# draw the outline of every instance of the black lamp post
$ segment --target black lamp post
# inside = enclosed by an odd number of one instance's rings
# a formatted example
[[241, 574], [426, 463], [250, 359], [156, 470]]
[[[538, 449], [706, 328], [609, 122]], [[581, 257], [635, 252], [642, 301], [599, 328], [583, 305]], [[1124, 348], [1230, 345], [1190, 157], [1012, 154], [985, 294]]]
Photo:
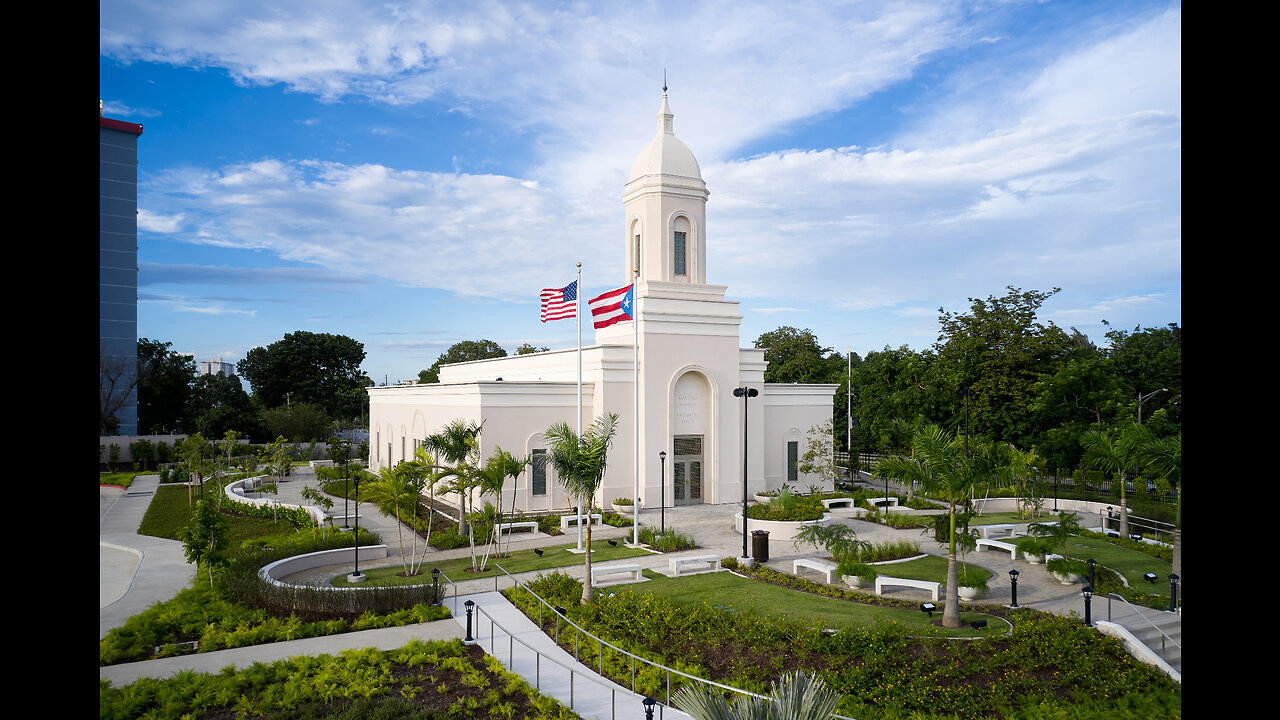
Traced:
[[661, 503], [661, 534], [665, 535], [665, 459], [667, 455], [665, 450], [659, 452], [660, 462]]
[[1009, 575], [1011, 583], [1011, 591], [1012, 599], [1011, 608], [1018, 608], [1017, 595], [1017, 582], [1020, 572], [1016, 569], [1009, 570]]
[[1175, 612], [1177, 608], [1177, 588], [1180, 577], [1177, 573], [1170, 573], [1168, 577], [1170, 584], [1170, 599], [1169, 612]]
[[1082, 591], [1085, 603], [1085, 618], [1084, 618], [1086, 626], [1093, 627], [1093, 624], [1091, 618], [1091, 600], [1093, 593], [1093, 586], [1086, 586]]
[[464, 604], [466, 611], [466, 636], [463, 641], [466, 644], [473, 644], [475, 641], [472, 635], [472, 616], [474, 601], [469, 599]]
[[748, 501], [747, 452], [748, 405], [746, 400], [750, 397], [757, 397], [759, 393], [757, 389], [744, 386], [733, 389], [733, 396], [743, 398], [743, 494], [742, 517], [743, 526], [742, 537], [742, 556], [745, 560], [748, 556], [748, 529], [747, 506]]
[[643, 700], [642, 703], [644, 707], [645, 716], [646, 720], [653, 720], [654, 714], [654, 706], [657, 702], [651, 697], [646, 696]]
[[353, 574], [349, 578], [350, 581], [359, 582], [364, 580], [364, 576], [360, 573], [358, 564], [359, 554], [359, 477], [355, 477], [356, 505], [355, 544], [354, 560], [355, 565]]
[[440, 572], [437, 568], [433, 568], [431, 572], [432, 576], [433, 590], [433, 597], [437, 605], [438, 604], [442, 604], [442, 600], [439, 593], [438, 581]]

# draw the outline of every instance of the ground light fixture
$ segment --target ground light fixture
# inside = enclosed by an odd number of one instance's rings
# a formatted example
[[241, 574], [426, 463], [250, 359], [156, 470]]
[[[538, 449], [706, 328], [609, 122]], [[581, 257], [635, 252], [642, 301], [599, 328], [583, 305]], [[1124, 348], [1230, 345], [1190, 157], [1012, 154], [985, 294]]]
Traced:
[[1011, 586], [1012, 603], [1010, 607], [1014, 608], [1018, 608], [1017, 595], [1017, 583], [1020, 573], [1016, 568], [1009, 571]]
[[617, 541], [612, 539], [610, 539], [606, 541], [610, 546], [615, 547], [617, 547]]
[[1093, 586], [1087, 586], [1081, 590], [1084, 598], [1085, 608], [1085, 623], [1087, 627], [1094, 627], [1091, 618], [1091, 601], [1093, 594]]
[[1154, 584], [1158, 577], [1155, 573], [1151, 572], [1146, 572], [1143, 577], [1146, 581], [1150, 583]]
[[642, 701], [646, 720], [653, 720], [654, 714], [654, 708], [656, 701], [651, 697], [646, 696]]
[[988, 621], [984, 619], [980, 619], [971, 622], [970, 625], [972, 629], [982, 629], [988, 626]]
[[937, 610], [936, 604], [931, 602], [926, 602], [920, 604], [921, 611], [927, 613], [930, 619], [932, 618], [932, 613]]
[[544, 554], [543, 550], [539, 548], [535, 548], [533, 551], [536, 555], [540, 557]]
[[757, 397], [759, 393], [758, 389], [744, 386], [735, 388], [733, 392], [734, 397], [741, 397], [743, 401], [743, 459], [742, 463], [743, 469], [742, 542], [742, 558], [745, 565], [749, 565], [748, 544], [748, 521], [747, 514], [748, 492], [747, 456], [748, 422], [748, 409], [747, 400], [751, 397]]

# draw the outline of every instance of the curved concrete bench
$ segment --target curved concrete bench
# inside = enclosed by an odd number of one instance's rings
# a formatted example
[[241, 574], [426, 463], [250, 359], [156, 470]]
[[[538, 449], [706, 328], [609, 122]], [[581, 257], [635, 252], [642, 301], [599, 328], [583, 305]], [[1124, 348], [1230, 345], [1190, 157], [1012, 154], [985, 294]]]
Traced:
[[1002, 541], [985, 539], [978, 539], [976, 542], [976, 552], [982, 552], [988, 548], [992, 548], [1002, 550], [1010, 553], [1011, 557], [1016, 558], [1017, 553], [1015, 544]]
[[[282, 582], [278, 578], [283, 577], [322, 566], [340, 564], [348, 562], [355, 563], [355, 547], [321, 551], [285, 558], [269, 564], [260, 569], [259, 574], [264, 580], [280, 586], [289, 586]], [[359, 547], [361, 560], [379, 560], [387, 557], [388, 549], [385, 544]]]
[[223, 491], [226, 497], [237, 502], [268, 507], [275, 505], [284, 508], [290, 508], [301, 509], [313, 518], [321, 526], [330, 520], [330, 516], [321, 509], [310, 505], [297, 505], [279, 502], [273, 498], [251, 498], [244, 495], [246, 490], [254, 488], [265, 478], [271, 476], [261, 475], [236, 481], [228, 484]]

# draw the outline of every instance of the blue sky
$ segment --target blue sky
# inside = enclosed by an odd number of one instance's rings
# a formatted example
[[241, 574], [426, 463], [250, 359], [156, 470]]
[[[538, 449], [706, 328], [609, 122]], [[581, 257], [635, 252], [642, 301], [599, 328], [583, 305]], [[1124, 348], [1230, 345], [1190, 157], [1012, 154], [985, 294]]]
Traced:
[[100, 3], [100, 92], [106, 116], [145, 125], [139, 144], [139, 336], [172, 342], [174, 350], [233, 362], [295, 330], [345, 334], [365, 343], [365, 370], [378, 382], [413, 377], [459, 339], [492, 339], [511, 351], [523, 342], [560, 349], [576, 342], [572, 321], [538, 322], [538, 290], [570, 283], [581, 260], [585, 298], [624, 284], [621, 191], [632, 161], [653, 135], [665, 68], [676, 133], [696, 154], [709, 189], [707, 282], [728, 286], [728, 297], [741, 301], [743, 345], [782, 324], [811, 329], [836, 352], [933, 345], [939, 307], [963, 311], [969, 298], [1003, 294], [1005, 286], [1063, 290], [1045, 306], [1043, 317], [1102, 341], [1104, 318], [1120, 328], [1181, 323], [1181, 10], [1179, 2], [658, 2], [602, 3], [128, 2]]

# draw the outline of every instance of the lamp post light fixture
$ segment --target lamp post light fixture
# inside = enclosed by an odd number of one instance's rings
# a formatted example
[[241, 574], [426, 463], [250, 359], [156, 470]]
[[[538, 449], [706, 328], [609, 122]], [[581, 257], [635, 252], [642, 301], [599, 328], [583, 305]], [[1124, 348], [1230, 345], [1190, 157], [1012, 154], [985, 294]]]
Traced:
[[438, 568], [433, 568], [431, 572], [433, 589], [433, 597], [436, 603], [442, 605], [442, 600], [439, 593], [439, 588], [438, 584], [440, 572]]
[[466, 611], [466, 636], [463, 640], [464, 644], [473, 644], [476, 642], [472, 635], [472, 618], [473, 608], [475, 604], [473, 600], [468, 599], [464, 604]]
[[654, 706], [657, 702], [651, 697], [646, 696], [642, 701], [644, 707], [645, 717], [646, 720], [653, 720], [654, 714]]
[[1160, 392], [1163, 392], [1169, 390], [1166, 388], [1160, 388], [1145, 395], [1140, 392], [1138, 394], [1138, 404], [1137, 421], [1140, 426], [1142, 423], [1142, 404]]
[[1094, 627], [1091, 618], [1091, 599], [1093, 595], [1093, 586], [1086, 586], [1082, 591], [1085, 604], [1085, 623], [1087, 627]]
[[747, 400], [751, 397], [756, 397], [760, 394], [757, 389], [744, 386], [733, 389], [733, 396], [743, 398], [743, 472], [742, 533], [742, 558], [745, 564], [749, 564], [748, 545], [748, 520], [747, 516], [748, 488], [747, 444], [748, 438], [748, 407]]
[[354, 539], [355, 540], [354, 551], [354, 570], [352, 574], [348, 576], [348, 583], [354, 583], [363, 582], [367, 577], [359, 571], [359, 499], [359, 477], [355, 477], [356, 501], [356, 519]]
[[1177, 608], [1177, 589], [1180, 577], [1177, 573], [1170, 573], [1168, 577], [1170, 584], [1170, 599], [1169, 612], [1176, 612]]
[[1017, 583], [1020, 573], [1016, 568], [1009, 571], [1009, 575], [1011, 584], [1011, 591], [1012, 601], [1010, 607], [1014, 608], [1018, 608], [1017, 595]]
[[667, 456], [665, 450], [659, 452], [660, 464], [661, 501], [661, 534], [665, 535], [665, 499], [666, 495], [665, 488], [665, 460]]

